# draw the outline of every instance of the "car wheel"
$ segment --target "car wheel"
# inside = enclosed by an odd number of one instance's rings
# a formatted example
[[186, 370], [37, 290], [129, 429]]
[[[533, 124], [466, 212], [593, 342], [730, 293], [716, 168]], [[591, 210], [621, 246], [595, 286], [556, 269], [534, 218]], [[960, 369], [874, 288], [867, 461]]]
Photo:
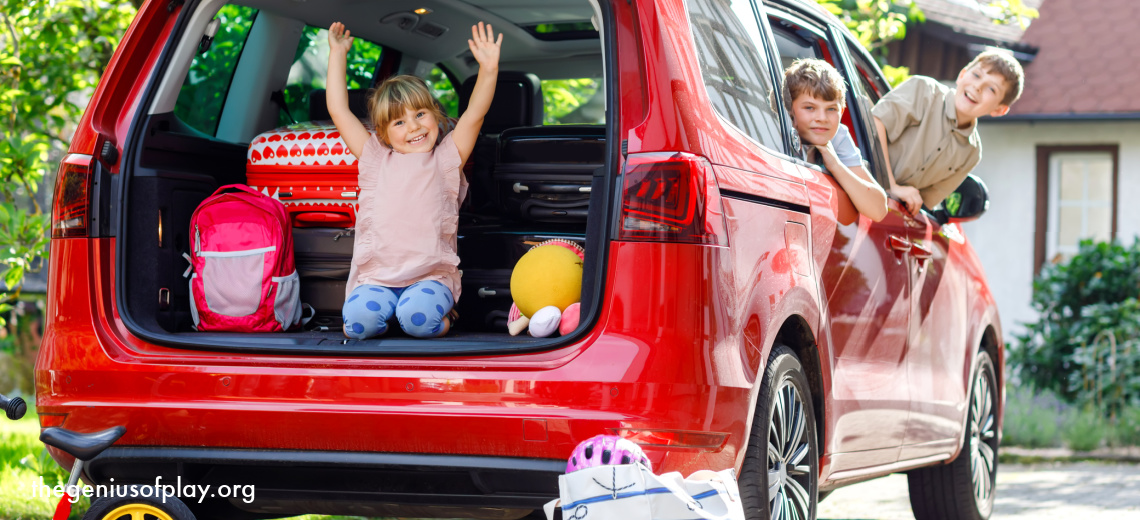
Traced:
[[818, 488], [818, 447], [815, 417], [807, 378], [797, 357], [789, 348], [777, 345], [773, 350], [764, 375], [740, 481], [741, 493], [747, 519], [787, 520], [796, 519], [809, 520], [815, 518]]
[[123, 488], [115, 487], [117, 496], [97, 498], [82, 518], [86, 520], [195, 520], [195, 516], [180, 499], [172, 496], [163, 496], [161, 490], [153, 486], [130, 485]]
[[983, 351], [978, 354], [978, 367], [971, 385], [965, 444], [956, 459], [950, 464], [908, 471], [910, 500], [916, 520], [987, 520], [992, 512], [998, 463], [997, 410], [997, 391], [995, 371], [989, 355]]

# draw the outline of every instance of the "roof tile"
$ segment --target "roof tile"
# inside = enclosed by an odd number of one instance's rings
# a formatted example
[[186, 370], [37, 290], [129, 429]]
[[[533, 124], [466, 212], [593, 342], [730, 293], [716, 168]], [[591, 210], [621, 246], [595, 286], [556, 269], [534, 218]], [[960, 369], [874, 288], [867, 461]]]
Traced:
[[[1025, 66], [1026, 80], [1023, 96], [1011, 109], [1011, 115], [1038, 114], [1140, 112], [1140, 96], [1134, 95], [1135, 85], [1140, 84], [1140, 32], [1125, 26], [1140, 17], [1140, 3], [1135, 0], [1099, 0], [1095, 3], [1084, 0], [1045, 0], [1039, 8], [1041, 18], [1034, 20], [1020, 42], [1038, 47], [1036, 59]], [[1111, 37], [1105, 37], [1106, 31], [1111, 32]]]

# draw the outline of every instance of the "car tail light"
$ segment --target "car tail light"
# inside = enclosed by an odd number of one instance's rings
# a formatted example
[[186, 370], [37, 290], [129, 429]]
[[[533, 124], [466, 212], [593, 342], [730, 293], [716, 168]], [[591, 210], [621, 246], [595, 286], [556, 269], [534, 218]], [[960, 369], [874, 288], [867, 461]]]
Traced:
[[728, 242], [722, 204], [716, 179], [708, 160], [699, 156], [682, 152], [655, 152], [640, 154], [632, 154], [628, 157], [623, 174], [623, 203], [619, 239], [635, 241], [655, 241], [727, 246]]
[[54, 193], [52, 212], [52, 238], [84, 237], [88, 235], [90, 204], [90, 183], [94, 167], [93, 156], [80, 154], [69, 154], [63, 160], [58, 171]]

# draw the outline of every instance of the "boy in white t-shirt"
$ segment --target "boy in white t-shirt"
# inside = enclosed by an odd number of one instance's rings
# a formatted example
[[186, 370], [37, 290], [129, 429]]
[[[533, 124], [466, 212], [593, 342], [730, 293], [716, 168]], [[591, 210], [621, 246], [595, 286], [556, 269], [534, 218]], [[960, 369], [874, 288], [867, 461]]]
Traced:
[[845, 104], [846, 87], [841, 75], [832, 65], [820, 59], [798, 59], [784, 71], [783, 97], [806, 152], [809, 161], [821, 163], [846, 192], [857, 210], [877, 223], [887, 215], [887, 194], [864, 168], [861, 155], [846, 126], [840, 123]]

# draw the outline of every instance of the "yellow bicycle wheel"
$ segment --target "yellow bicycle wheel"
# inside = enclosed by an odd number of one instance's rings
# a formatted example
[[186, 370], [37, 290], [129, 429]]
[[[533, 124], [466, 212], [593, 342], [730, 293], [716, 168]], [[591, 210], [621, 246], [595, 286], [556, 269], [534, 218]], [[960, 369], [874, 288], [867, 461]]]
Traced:
[[101, 520], [175, 520], [171, 516], [164, 511], [152, 505], [141, 503], [132, 503], [123, 505], [104, 515]]
[[118, 496], [108, 496], [96, 498], [83, 516], [83, 520], [195, 520], [195, 517], [185, 503], [175, 496], [164, 496], [158, 488], [151, 486], [132, 484], [118, 490]]

